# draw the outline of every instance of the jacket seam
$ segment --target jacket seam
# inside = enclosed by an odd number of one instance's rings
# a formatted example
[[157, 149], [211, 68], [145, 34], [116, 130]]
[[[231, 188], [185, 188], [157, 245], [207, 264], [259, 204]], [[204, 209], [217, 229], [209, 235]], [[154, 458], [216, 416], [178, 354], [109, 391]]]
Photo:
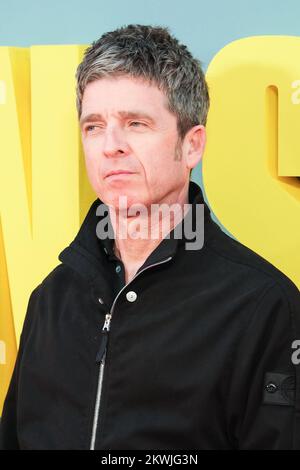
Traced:
[[[264, 274], [270, 279], [274, 282], [281, 286], [281, 283], [280, 276], [275, 276], [265, 270], [253, 265], [246, 262], [241, 262], [228, 256], [227, 256], [220, 252], [210, 245], [207, 245], [207, 248], [214, 252], [217, 255], [222, 258], [235, 264], [250, 268], [260, 273]], [[273, 265], [267, 260], [268, 264], [269, 262], [273, 268], [278, 269]], [[256, 255], [261, 256], [257, 254], [258, 253], [252, 252]], [[248, 249], [250, 248], [244, 247]]]

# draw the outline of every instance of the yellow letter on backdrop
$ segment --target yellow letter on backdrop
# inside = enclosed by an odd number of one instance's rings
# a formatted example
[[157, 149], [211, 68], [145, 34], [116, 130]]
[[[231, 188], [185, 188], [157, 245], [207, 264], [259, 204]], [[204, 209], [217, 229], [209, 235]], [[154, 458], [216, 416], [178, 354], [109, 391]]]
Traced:
[[270, 261], [300, 286], [300, 98], [300, 37], [265, 36], [245, 38], [229, 44], [214, 57], [207, 70], [207, 78], [211, 96], [211, 108], [208, 120], [208, 141], [203, 164], [203, 176], [206, 195], [218, 219], [237, 239]]
[[1, 47], [0, 53], [0, 255], [0, 413], [14, 363], [16, 350], [29, 298], [30, 293], [58, 263], [57, 255], [74, 237], [91, 201], [96, 198], [87, 181], [82, 155], [75, 103], [75, 72], [85, 46], [34, 46], [29, 49]]

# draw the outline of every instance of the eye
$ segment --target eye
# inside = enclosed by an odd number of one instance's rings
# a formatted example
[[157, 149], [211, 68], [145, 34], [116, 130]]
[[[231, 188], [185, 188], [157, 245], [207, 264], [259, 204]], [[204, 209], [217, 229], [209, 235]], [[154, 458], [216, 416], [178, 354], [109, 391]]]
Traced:
[[137, 127], [142, 126], [146, 126], [146, 124], [142, 122], [136, 121], [131, 121], [130, 124], [130, 126]]
[[86, 125], [85, 131], [88, 132], [91, 130], [92, 130], [97, 126], [92, 125], [88, 125], [87, 127]]

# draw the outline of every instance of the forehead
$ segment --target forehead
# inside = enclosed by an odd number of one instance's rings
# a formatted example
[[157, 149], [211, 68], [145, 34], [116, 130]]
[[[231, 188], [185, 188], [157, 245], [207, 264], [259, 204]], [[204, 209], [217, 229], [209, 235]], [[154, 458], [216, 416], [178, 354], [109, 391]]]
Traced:
[[123, 77], [116, 77], [102, 78], [89, 83], [84, 90], [82, 102], [82, 114], [110, 111], [115, 112], [131, 112], [135, 110], [148, 111], [146, 112], [154, 117], [159, 116], [161, 112], [168, 111], [168, 100], [165, 93], [156, 85], [136, 77], [121, 76]]

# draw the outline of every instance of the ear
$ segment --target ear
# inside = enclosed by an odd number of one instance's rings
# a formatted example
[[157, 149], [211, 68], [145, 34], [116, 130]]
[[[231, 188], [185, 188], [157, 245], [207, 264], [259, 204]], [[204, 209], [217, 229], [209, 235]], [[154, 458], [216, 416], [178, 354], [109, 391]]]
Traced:
[[200, 161], [204, 152], [206, 141], [206, 127], [202, 125], [198, 125], [191, 128], [187, 133], [184, 138], [183, 145], [183, 150], [185, 157], [186, 164], [188, 169], [193, 169]]

